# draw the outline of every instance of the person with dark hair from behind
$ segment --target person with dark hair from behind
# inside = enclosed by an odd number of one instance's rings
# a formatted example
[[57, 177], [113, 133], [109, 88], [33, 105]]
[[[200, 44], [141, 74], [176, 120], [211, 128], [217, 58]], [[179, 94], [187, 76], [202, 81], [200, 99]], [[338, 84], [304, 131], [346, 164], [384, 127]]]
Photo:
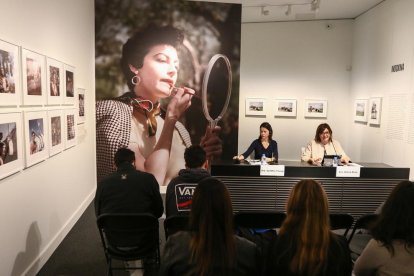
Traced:
[[200, 181], [195, 190], [190, 216], [190, 231], [181, 231], [176, 233], [169, 237], [166, 243], [161, 262], [160, 275], [179, 275], [196, 276], [215, 275], [219, 276], [223, 275], [235, 275], [239, 276], [248, 275], [256, 275], [259, 270], [258, 265], [258, 253], [257, 246], [253, 243], [243, 238], [234, 235], [233, 220], [233, 213], [232, 204], [228, 190], [220, 180], [212, 177], [208, 177]]
[[266, 157], [266, 162], [278, 161], [278, 147], [277, 143], [273, 138], [273, 131], [271, 125], [267, 122], [263, 122], [260, 126], [260, 134], [258, 138], [253, 141], [247, 150], [243, 153], [239, 155], [233, 157], [233, 159], [242, 160], [246, 159], [254, 150], [254, 159], [261, 159], [263, 153]]
[[109, 175], [98, 183], [95, 198], [95, 208], [96, 216], [106, 213], [150, 213], [159, 218], [163, 213], [163, 202], [159, 190], [159, 186], [155, 178], [152, 174], [136, 170], [135, 165], [135, 155], [133, 151], [127, 148], [119, 148], [115, 154], [114, 160], [117, 171]]
[[347, 275], [351, 275], [352, 271], [352, 262], [348, 245], [345, 237], [334, 234], [330, 229], [328, 200], [325, 192], [322, 186], [314, 180], [301, 180], [292, 189], [289, 196], [286, 209], [287, 216], [280, 229], [278, 238], [271, 247], [267, 262], [266, 275], [304, 275], [308, 276], [319, 275], [334, 276]]
[[373, 275], [414, 275], [414, 183], [409, 181], [401, 181], [393, 190], [381, 209], [378, 219], [371, 230], [373, 239], [371, 239], [356, 262], [354, 268], [354, 272], [356, 276]]
[[200, 145], [192, 145], [185, 150], [184, 154], [185, 164], [186, 168], [179, 171], [178, 177], [173, 178], [167, 187], [166, 196], [166, 218], [175, 215], [188, 215], [191, 208], [193, 193], [199, 181], [210, 176], [210, 173], [206, 170], [208, 166], [208, 162], [206, 158], [206, 153]]

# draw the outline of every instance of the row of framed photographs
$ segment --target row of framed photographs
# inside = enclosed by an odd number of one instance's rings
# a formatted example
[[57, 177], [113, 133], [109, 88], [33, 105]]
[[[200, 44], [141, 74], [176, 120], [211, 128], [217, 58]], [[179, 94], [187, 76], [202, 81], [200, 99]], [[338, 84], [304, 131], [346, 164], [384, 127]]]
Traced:
[[67, 104], [72, 105], [76, 103], [75, 76], [75, 67], [64, 63], [57, 60], [2, 40], [0, 40], [0, 106], [22, 105], [56, 105]]
[[19, 171], [25, 167], [29, 167], [48, 158], [61, 152], [65, 149], [75, 146], [77, 142], [76, 138], [77, 132], [76, 128], [77, 110], [73, 108], [67, 109], [33, 110], [31, 111], [4, 113], [0, 113], [0, 179]]
[[[275, 117], [297, 117], [297, 99], [274, 99], [272, 103], [270, 108]], [[327, 112], [328, 104], [327, 100], [315, 99], [306, 99], [304, 106], [304, 117], [315, 118], [327, 118]], [[246, 115], [255, 116], [262, 116], [267, 114], [267, 104], [266, 99], [260, 98], [246, 98], [246, 105], [245, 109]]]
[[374, 98], [366, 99], [359, 99], [355, 100], [354, 111], [354, 121], [358, 122], [367, 123], [367, 122], [372, 125], [380, 125], [381, 120], [382, 106], [382, 98], [380, 97], [372, 97]]

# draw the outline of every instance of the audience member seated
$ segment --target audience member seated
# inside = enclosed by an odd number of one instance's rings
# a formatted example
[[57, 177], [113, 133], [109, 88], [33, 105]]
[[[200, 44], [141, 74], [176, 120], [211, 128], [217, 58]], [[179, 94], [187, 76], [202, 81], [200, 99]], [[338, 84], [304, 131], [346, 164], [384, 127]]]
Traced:
[[278, 239], [272, 244], [268, 258], [267, 263], [266, 275], [333, 275], [337, 276], [344, 275], [351, 275], [352, 271], [352, 263], [349, 248], [345, 237], [337, 235], [330, 231], [329, 212], [328, 202], [326, 194], [322, 186], [317, 182], [313, 180], [302, 180], [295, 185], [291, 191], [288, 199], [286, 212], [287, 216], [280, 229]]
[[360, 256], [355, 263], [354, 272], [356, 276], [373, 275], [414, 275], [414, 183], [409, 181], [401, 181], [393, 190], [380, 211], [379, 218], [371, 230], [373, 239], [371, 239]]
[[104, 213], [150, 213], [159, 218], [163, 213], [163, 205], [161, 196], [159, 190], [159, 186], [155, 178], [152, 174], [136, 170], [135, 165], [135, 156], [134, 152], [127, 148], [121, 148], [115, 153], [114, 160], [117, 171], [109, 175], [98, 183], [95, 198], [95, 211], [97, 216]]
[[166, 243], [161, 262], [160, 275], [240, 275], [257, 275], [258, 267], [258, 251], [255, 244], [243, 238], [234, 235], [232, 204], [229, 193], [224, 184], [219, 180], [211, 176], [200, 181], [195, 190], [193, 198], [192, 208], [190, 214], [190, 231], [181, 231], [169, 237]]
[[200, 145], [192, 145], [185, 150], [184, 155], [186, 169], [180, 170], [178, 176], [172, 179], [167, 188], [166, 195], [166, 216], [169, 217], [175, 215], [182, 215], [180, 214], [188, 215], [191, 208], [193, 193], [199, 181], [210, 176], [210, 173], [206, 170], [208, 165], [206, 157], [206, 153]]
[[350, 158], [346, 154], [338, 141], [332, 138], [332, 130], [327, 123], [321, 123], [317, 128], [314, 139], [309, 142], [303, 153], [301, 157], [302, 161], [310, 163], [314, 165], [318, 165], [320, 166], [322, 162], [325, 155], [336, 155], [341, 156], [340, 160], [343, 164], [347, 164], [350, 162]]

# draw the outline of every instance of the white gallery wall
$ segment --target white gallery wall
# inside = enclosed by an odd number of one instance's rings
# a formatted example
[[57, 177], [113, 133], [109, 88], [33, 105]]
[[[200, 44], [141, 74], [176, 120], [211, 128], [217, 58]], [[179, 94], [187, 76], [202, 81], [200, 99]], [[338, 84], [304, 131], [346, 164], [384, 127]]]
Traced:
[[[85, 98], [86, 122], [77, 127], [77, 145], [17, 173], [0, 180], [0, 275], [35, 275], [52, 253], [93, 199], [96, 186], [95, 158], [94, 81], [94, 0], [84, 0], [58, 1], [52, 0], [0, 0], [2, 10], [0, 18], [0, 39], [7, 41], [71, 65], [75, 66], [75, 88], [84, 88], [86, 92]], [[7, 110], [17, 109], [23, 111], [31, 107], [18, 106]], [[0, 108], [0, 112], [5, 112], [6, 108]]]
[[[329, 123], [333, 129], [333, 136], [340, 141], [347, 154], [356, 162], [368, 162], [385, 163], [389, 165], [414, 168], [414, 77], [413, 67], [414, 51], [414, 37], [412, 33], [414, 26], [414, 0], [388, 0], [354, 20], [252, 23], [242, 25], [239, 138], [239, 153], [243, 152], [259, 134], [259, 124], [264, 121], [270, 122], [275, 132], [274, 137], [279, 145], [279, 158], [283, 160], [299, 160], [301, 147], [314, 137], [317, 124], [324, 122]], [[245, 115], [245, 98], [264, 98], [270, 103], [273, 98], [297, 99], [297, 114], [296, 118], [275, 117], [272, 108], [267, 109], [266, 116], [254, 117]], [[354, 121], [354, 107], [356, 99], [367, 99], [380, 96], [383, 100], [380, 125], [374, 125]], [[328, 101], [327, 119], [304, 118], [304, 99], [324, 99]], [[391, 73], [391, 66], [404, 63], [404, 71]], [[414, 176], [412, 169], [410, 179]]]

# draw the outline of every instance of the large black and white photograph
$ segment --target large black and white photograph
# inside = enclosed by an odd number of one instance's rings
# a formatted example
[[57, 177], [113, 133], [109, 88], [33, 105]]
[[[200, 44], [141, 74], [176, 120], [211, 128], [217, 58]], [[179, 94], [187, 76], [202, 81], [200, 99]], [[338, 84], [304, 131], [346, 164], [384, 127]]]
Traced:
[[274, 117], [296, 117], [297, 112], [296, 109], [296, 100], [294, 99], [277, 99], [274, 101], [274, 105], [273, 107], [275, 111], [274, 115], [276, 116]]
[[47, 91], [46, 86], [46, 81], [45, 56], [40, 54], [23, 48], [22, 50], [23, 84], [23, 103], [26, 105], [38, 105], [45, 104]]
[[16, 112], [14, 113], [0, 113], [0, 179], [5, 177], [18, 171], [23, 168], [23, 151], [21, 147], [22, 127], [21, 120], [21, 112]]
[[366, 99], [357, 99], [356, 101], [355, 99], [354, 114], [354, 121], [359, 122], [366, 123], [368, 120], [368, 100]]
[[9, 105], [18, 104], [21, 102], [20, 83], [20, 71], [19, 50], [18, 46], [7, 42], [0, 39], [0, 105]]
[[381, 104], [382, 102], [382, 98], [380, 97], [371, 97], [369, 101], [368, 114], [369, 118], [368, 122], [372, 125], [380, 125], [381, 119], [381, 114], [382, 108]]
[[46, 111], [40, 110], [36, 111], [25, 111], [25, 129], [26, 159], [26, 166], [28, 167], [41, 161], [45, 160], [49, 155], [48, 133], [48, 129], [47, 116]]

